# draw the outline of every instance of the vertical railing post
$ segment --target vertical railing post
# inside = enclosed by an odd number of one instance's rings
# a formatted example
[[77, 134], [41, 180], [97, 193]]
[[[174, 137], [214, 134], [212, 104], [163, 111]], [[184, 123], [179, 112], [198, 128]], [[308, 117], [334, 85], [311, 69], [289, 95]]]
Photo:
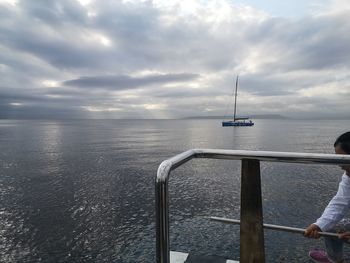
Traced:
[[170, 263], [170, 249], [169, 226], [169, 221], [168, 198], [168, 179], [162, 180], [157, 178], [155, 187], [156, 195], [155, 206], [156, 204], [156, 263]]
[[265, 263], [264, 240], [263, 223], [262, 202], [261, 189], [260, 166], [259, 160], [247, 159], [242, 159], [241, 193], [241, 215], [240, 238], [240, 263]]

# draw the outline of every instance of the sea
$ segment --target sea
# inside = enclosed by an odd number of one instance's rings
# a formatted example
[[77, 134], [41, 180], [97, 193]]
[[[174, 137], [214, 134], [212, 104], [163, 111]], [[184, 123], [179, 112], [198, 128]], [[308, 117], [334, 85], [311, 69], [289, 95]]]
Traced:
[[[192, 148], [206, 148], [314, 153], [334, 153], [333, 144], [337, 136], [350, 130], [350, 120], [254, 120], [254, 127], [221, 127], [221, 120], [188, 119], [184, 120], [0, 120], [0, 262], [119, 262], [123, 263], [146, 262], [155, 262], [155, 180], [157, 169], [162, 161]], [[205, 217], [212, 216], [240, 219], [240, 161], [201, 159], [194, 159], [173, 171], [169, 180], [170, 202], [170, 232], [171, 250], [216, 256], [239, 260], [239, 226], [210, 221]], [[335, 193], [343, 172], [338, 166], [261, 162], [261, 173], [264, 223], [305, 228], [320, 216], [324, 208]], [[323, 248], [323, 240], [308, 239], [299, 234], [265, 230], [265, 249], [267, 262], [309, 262], [307, 254], [311, 248]], [[350, 257], [350, 252], [347, 246], [346, 251]]]

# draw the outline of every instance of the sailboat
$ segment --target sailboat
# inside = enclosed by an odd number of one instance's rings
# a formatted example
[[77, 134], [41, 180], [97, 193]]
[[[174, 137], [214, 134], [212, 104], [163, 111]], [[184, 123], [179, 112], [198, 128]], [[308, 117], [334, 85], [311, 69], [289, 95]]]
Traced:
[[234, 113], [233, 120], [227, 121], [222, 121], [222, 125], [223, 127], [234, 126], [253, 126], [254, 124], [255, 123], [250, 120], [249, 121], [249, 117], [236, 117], [236, 110], [237, 98], [238, 80], [238, 75], [236, 79], [235, 96], [234, 109]]

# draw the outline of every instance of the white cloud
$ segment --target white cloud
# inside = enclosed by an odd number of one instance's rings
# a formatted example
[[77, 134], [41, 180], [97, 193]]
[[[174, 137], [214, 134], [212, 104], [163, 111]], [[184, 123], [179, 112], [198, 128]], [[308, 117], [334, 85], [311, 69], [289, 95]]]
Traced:
[[92, 1], [90, 0], [77, 0], [82, 6], [86, 6], [90, 5]]
[[8, 5], [13, 6], [13, 7], [17, 5], [18, 4], [18, 0], [0, 0], [0, 6], [1, 4]]
[[344, 90], [343, 87], [340, 87], [335, 84], [332, 85], [322, 86], [313, 87], [305, 89], [302, 89], [298, 91], [299, 94], [304, 97], [314, 98], [321, 97], [327, 98], [334, 97], [344, 94], [349, 94], [349, 92], [348, 90]]
[[45, 80], [41, 81], [42, 85], [46, 87], [57, 87], [61, 84], [57, 81], [53, 80]]
[[167, 108], [167, 105], [163, 104], [161, 104], [157, 103], [159, 104], [146, 104], [140, 105], [143, 107], [148, 110], [162, 110]]
[[98, 107], [94, 106], [80, 106], [85, 110], [86, 110], [90, 112], [109, 112], [122, 111], [122, 109], [114, 107], [102, 107], [96, 106]]
[[24, 104], [16, 102], [10, 102], [12, 103], [8, 103], [12, 106], [21, 106]]
[[350, 11], [350, 2], [346, 0], [331, 0], [330, 3], [330, 5], [326, 7], [328, 9], [323, 12], [325, 13], [332, 13], [345, 12]]

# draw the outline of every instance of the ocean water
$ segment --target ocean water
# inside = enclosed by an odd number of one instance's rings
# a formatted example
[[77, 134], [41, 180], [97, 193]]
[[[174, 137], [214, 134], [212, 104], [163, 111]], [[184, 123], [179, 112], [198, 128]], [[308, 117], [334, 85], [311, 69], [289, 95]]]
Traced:
[[[0, 262], [155, 262], [154, 180], [159, 164], [164, 160], [192, 148], [208, 148], [325, 153], [333, 153], [333, 144], [336, 137], [350, 128], [350, 121], [270, 120], [255, 120], [254, 127], [221, 127], [221, 120], [80, 120], [50, 121], [28, 120], [0, 120]], [[169, 182], [170, 198], [171, 250], [217, 255], [234, 259], [239, 258], [239, 227], [208, 221], [205, 216], [219, 216], [239, 218], [240, 188], [240, 161], [195, 159], [173, 171]], [[337, 188], [342, 172], [338, 166], [285, 164], [261, 162], [264, 219], [265, 223], [297, 227], [306, 227], [320, 215]], [[267, 262], [308, 262], [307, 253], [310, 248], [323, 247], [323, 240], [312, 240], [296, 234], [265, 230], [265, 241]]]

